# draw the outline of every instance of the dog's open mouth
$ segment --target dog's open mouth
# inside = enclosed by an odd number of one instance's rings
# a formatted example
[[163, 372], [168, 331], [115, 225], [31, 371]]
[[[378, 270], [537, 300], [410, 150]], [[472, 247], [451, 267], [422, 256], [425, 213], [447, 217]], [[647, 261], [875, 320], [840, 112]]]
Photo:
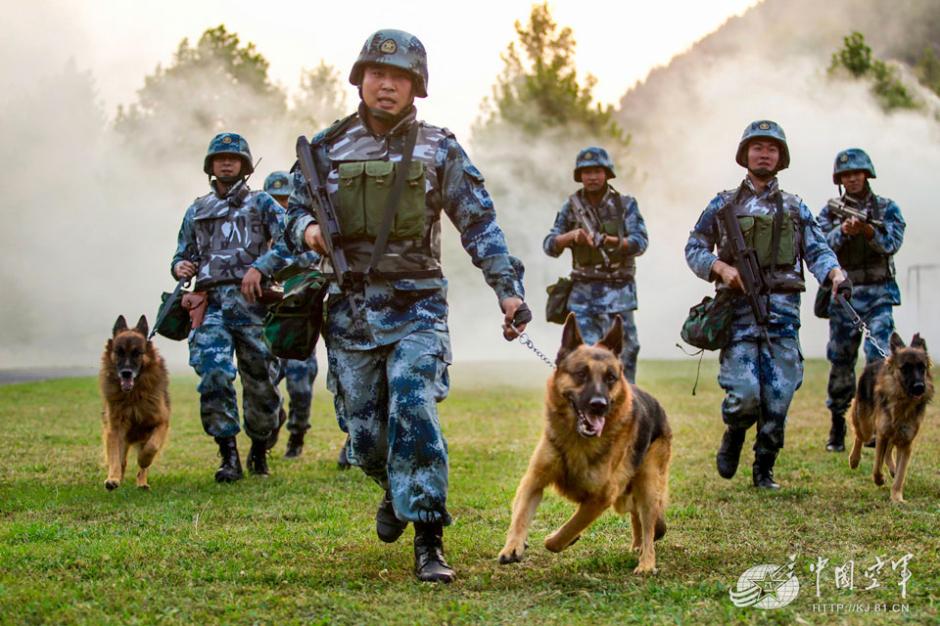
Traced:
[[134, 386], [135, 381], [132, 373], [128, 372], [122, 372], [119, 376], [120, 385], [122, 391], [127, 392], [132, 390]]
[[596, 437], [601, 435], [605, 424], [606, 418], [606, 414], [595, 414], [583, 411], [579, 408], [574, 398], [569, 395], [568, 399], [576, 416], [577, 420], [576, 429], [579, 435], [586, 437]]

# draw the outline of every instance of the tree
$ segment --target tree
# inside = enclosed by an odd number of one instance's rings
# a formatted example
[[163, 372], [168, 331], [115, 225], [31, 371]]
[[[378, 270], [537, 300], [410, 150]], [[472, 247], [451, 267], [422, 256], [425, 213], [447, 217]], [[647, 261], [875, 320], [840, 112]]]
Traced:
[[920, 82], [940, 96], [940, 62], [932, 46], [927, 46], [924, 49], [915, 67], [915, 71]]
[[535, 135], [544, 129], [573, 126], [626, 143], [627, 139], [612, 118], [612, 107], [593, 103], [593, 89], [597, 79], [588, 73], [583, 83], [579, 83], [575, 61], [576, 42], [570, 27], [559, 28], [552, 17], [547, 3], [533, 6], [528, 22], [524, 27], [518, 20], [514, 24], [524, 59], [513, 41], [502, 56], [504, 68], [493, 90], [493, 103], [490, 107], [489, 122], [503, 120]]
[[293, 99], [293, 114], [303, 129], [321, 129], [342, 116], [346, 113], [346, 96], [340, 74], [334, 67], [321, 60], [319, 66], [313, 69], [302, 69], [299, 92]]
[[889, 111], [895, 109], [915, 109], [921, 106], [904, 84], [894, 66], [873, 56], [871, 48], [866, 44], [862, 33], [856, 31], [843, 38], [843, 47], [832, 55], [829, 72], [832, 76], [844, 69], [855, 79], [870, 78], [873, 92], [884, 110]]

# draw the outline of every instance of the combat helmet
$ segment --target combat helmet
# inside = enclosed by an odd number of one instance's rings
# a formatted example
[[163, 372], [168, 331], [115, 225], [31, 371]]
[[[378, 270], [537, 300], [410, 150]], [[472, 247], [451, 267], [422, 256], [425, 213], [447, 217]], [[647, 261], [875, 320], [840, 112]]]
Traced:
[[785, 134], [782, 128], [775, 122], [768, 120], [758, 120], [751, 123], [744, 131], [736, 153], [736, 162], [743, 167], [747, 168], [747, 146], [750, 141], [757, 138], [769, 138], [775, 140], [780, 148], [780, 156], [776, 171], [784, 170], [789, 166], [790, 157]]
[[615, 174], [613, 164], [606, 150], [602, 148], [593, 146], [589, 146], [581, 150], [577, 155], [574, 173], [574, 180], [581, 183], [581, 169], [588, 167], [601, 167], [606, 170], [608, 179], [616, 178]]
[[289, 196], [292, 192], [292, 182], [289, 174], [285, 171], [274, 171], [268, 175], [264, 181], [263, 190], [272, 196]]
[[366, 40], [349, 75], [349, 82], [357, 87], [361, 86], [365, 66], [371, 64], [392, 66], [403, 70], [413, 75], [415, 86], [415, 95], [422, 98], [427, 96], [428, 72], [426, 51], [420, 40], [413, 35], [404, 31], [392, 29], [382, 29], [377, 31]]
[[248, 143], [242, 136], [236, 133], [218, 133], [210, 142], [204, 161], [204, 172], [208, 175], [212, 176], [211, 161], [214, 156], [221, 154], [233, 154], [240, 157], [243, 164], [241, 176], [247, 176], [253, 172], [253, 162]]
[[869, 179], [877, 178], [872, 161], [864, 150], [857, 148], [848, 148], [838, 153], [835, 159], [833, 170], [833, 183], [837, 185], [841, 184], [840, 178], [842, 174], [852, 171], [865, 171]]

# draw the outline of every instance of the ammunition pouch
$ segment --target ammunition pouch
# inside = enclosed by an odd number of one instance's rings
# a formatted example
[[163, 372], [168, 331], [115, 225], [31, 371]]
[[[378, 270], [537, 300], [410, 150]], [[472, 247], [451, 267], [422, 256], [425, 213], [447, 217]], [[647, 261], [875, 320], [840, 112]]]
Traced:
[[[344, 240], [364, 239], [375, 242], [381, 227], [384, 208], [391, 193], [399, 164], [391, 161], [360, 161], [339, 164], [338, 217]], [[425, 163], [419, 160], [412, 160], [409, 165], [401, 195], [389, 235], [389, 241], [423, 239], [426, 230]]]

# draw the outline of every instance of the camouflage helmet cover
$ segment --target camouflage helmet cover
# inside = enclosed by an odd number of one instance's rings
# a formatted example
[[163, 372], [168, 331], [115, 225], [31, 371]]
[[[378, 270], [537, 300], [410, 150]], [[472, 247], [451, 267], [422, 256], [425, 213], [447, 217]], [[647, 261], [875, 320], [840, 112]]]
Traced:
[[780, 148], [780, 157], [776, 172], [786, 169], [790, 163], [790, 157], [786, 137], [784, 131], [777, 123], [770, 120], [758, 120], [751, 123], [744, 131], [736, 153], [736, 162], [743, 167], [747, 168], [747, 146], [751, 140], [759, 138], [767, 138], [775, 140]]
[[413, 35], [404, 31], [392, 29], [382, 29], [377, 31], [366, 40], [349, 75], [349, 82], [356, 86], [361, 86], [365, 66], [371, 64], [392, 66], [404, 70], [413, 76], [415, 84], [415, 95], [422, 98], [427, 96], [428, 71], [426, 50], [420, 40]]
[[289, 196], [292, 192], [292, 182], [289, 174], [285, 171], [274, 171], [268, 175], [264, 181], [263, 190], [272, 196]]
[[239, 156], [243, 162], [242, 176], [246, 176], [253, 172], [253, 162], [248, 143], [241, 135], [234, 133], [219, 133], [210, 141], [204, 161], [204, 172], [208, 175], [212, 175], [211, 163], [214, 156], [221, 154], [233, 154]]
[[837, 185], [841, 184], [841, 175], [848, 172], [855, 171], [865, 171], [869, 179], [877, 178], [872, 161], [864, 150], [857, 148], [848, 148], [838, 153], [835, 159], [833, 170], [833, 183]]
[[581, 183], [581, 169], [588, 167], [601, 167], [605, 169], [607, 174], [608, 179], [616, 178], [613, 164], [606, 150], [602, 148], [594, 146], [590, 146], [581, 150], [577, 155], [574, 173], [574, 180]]

